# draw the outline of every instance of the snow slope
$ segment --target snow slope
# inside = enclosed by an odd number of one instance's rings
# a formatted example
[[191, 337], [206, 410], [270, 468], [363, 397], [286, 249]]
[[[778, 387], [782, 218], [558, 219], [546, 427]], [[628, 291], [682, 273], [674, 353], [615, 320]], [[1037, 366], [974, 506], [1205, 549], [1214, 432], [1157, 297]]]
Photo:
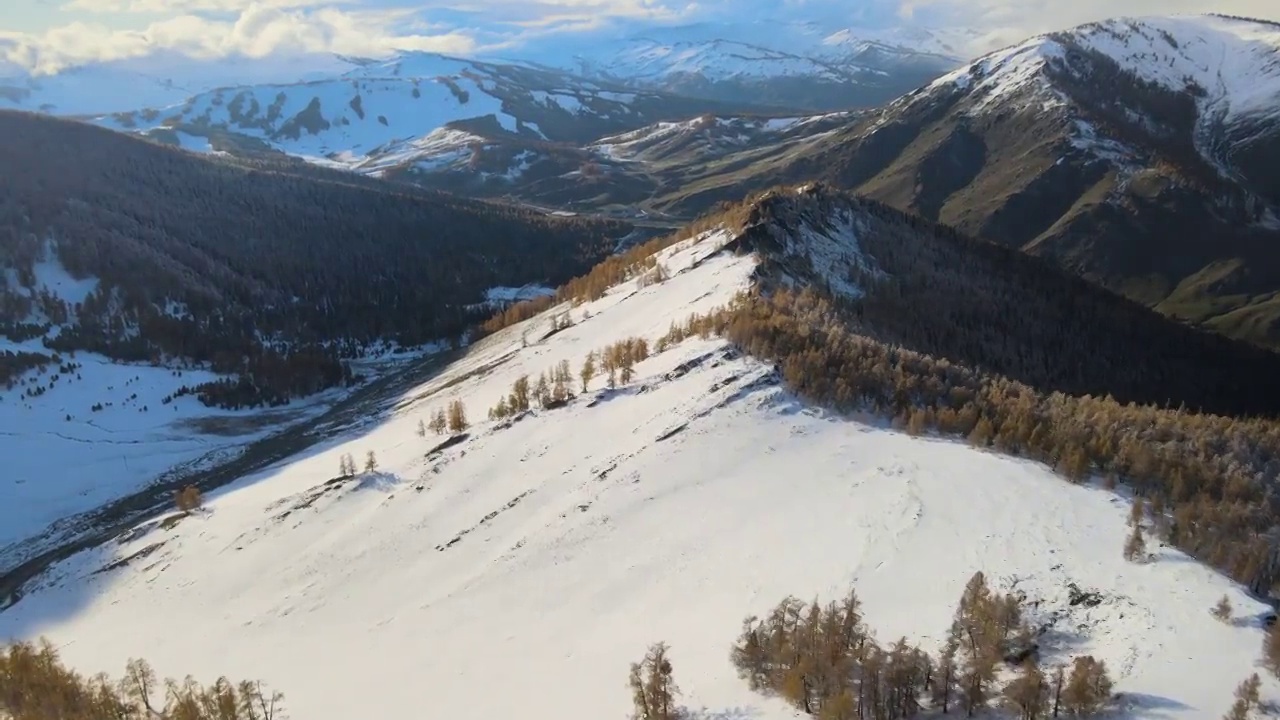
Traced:
[[[193, 386], [222, 378], [206, 371], [117, 363], [97, 354], [81, 352], [63, 359], [81, 366], [73, 373], [59, 376], [57, 365], [42, 372], [31, 372], [11, 391], [0, 390], [0, 448], [10, 459], [0, 482], [0, 557], [8, 545], [36, 535], [58, 520], [89, 510], [148, 485], [170, 470], [249, 442], [286, 419], [300, 419], [300, 405], [272, 413], [257, 411], [229, 411], [206, 407], [193, 396], [180, 397], [165, 405], [164, 399], [183, 386]], [[43, 351], [38, 342], [17, 344], [0, 338], [0, 350]], [[22, 396], [29, 387], [49, 388], [36, 398]], [[314, 411], [322, 398], [309, 398], [305, 405]]]
[[1192, 83], [1205, 93], [1200, 100], [1202, 112], [1225, 122], [1256, 114], [1280, 115], [1280, 24], [1246, 21], [1214, 16], [1162, 17], [1110, 21], [1082, 27], [1074, 32], [1086, 46], [1108, 55], [1139, 77], [1176, 91], [1184, 90]]
[[147, 130], [165, 125], [181, 124], [201, 128], [223, 129], [254, 138], [291, 155], [323, 159], [333, 154], [362, 159], [383, 147], [419, 140], [452, 122], [492, 116], [505, 131], [518, 132], [516, 119], [503, 111], [501, 99], [485, 92], [480, 81], [468, 78], [446, 80], [433, 78], [377, 78], [365, 80], [336, 80], [298, 85], [263, 85], [218, 90], [194, 97], [178, 109], [163, 111], [148, 122], [141, 112], [121, 118], [113, 115], [98, 119], [99, 124], [121, 130]]
[[[663, 252], [670, 280], [642, 288], [633, 280], [570, 312], [576, 325], [549, 335], [550, 312], [483, 340], [463, 359], [403, 398], [388, 418], [214, 494], [205, 511], [166, 530], [151, 522], [115, 545], [80, 554], [57, 567], [43, 587], [0, 615], [0, 637], [49, 635], [69, 661], [85, 671], [118, 670], [127, 657], [146, 655], [162, 674], [262, 677], [287, 694], [291, 717], [321, 720], [361, 717], [624, 718], [630, 709], [624, 673], [652, 641], [668, 641], [683, 701], [697, 718], [779, 720], [797, 715], [777, 700], [754, 695], [734, 674], [727, 652], [744, 616], [766, 610], [787, 595], [832, 597], [854, 581], [880, 640], [906, 635], [933, 647], [941, 640], [965, 581], [976, 569], [1037, 602], [1032, 619], [1053, 624], [1045, 649], [1053, 661], [1088, 652], [1107, 661], [1133, 718], [1219, 717], [1236, 683], [1254, 670], [1262, 635], [1256, 616], [1265, 608], [1218, 575], [1170, 549], [1155, 549], [1156, 562], [1134, 565], [1120, 559], [1128, 508], [1110, 492], [1065, 483], [1040, 466], [816, 411], [779, 388], [773, 369], [736, 353], [721, 340], [693, 338], [640, 364], [633, 382], [609, 392], [600, 380], [568, 405], [497, 424], [482, 417], [520, 375], [540, 373], [564, 358], [576, 367], [590, 351], [632, 335], [655, 340], [673, 320], [724, 304], [751, 281], [755, 258], [719, 250], [728, 234], [716, 231]], [[447, 447], [416, 434], [418, 423], [455, 398], [464, 401], [474, 424], [465, 438]], [[375, 451], [378, 471], [335, 481], [341, 454], [362, 458]], [[1224, 592], [1237, 607], [1238, 623], [1219, 623], [1207, 611]], [[1098, 605], [1069, 603], [1069, 582], [1102, 597]]]
[[[19, 542], [36, 536], [56, 522], [90, 510], [149, 485], [170, 471], [217, 459], [289, 421], [301, 419], [326, 407], [336, 393], [324, 393], [278, 409], [233, 411], [206, 407], [190, 394], [164, 401], [179, 389], [225, 378], [206, 370], [116, 362], [93, 352], [61, 353], [60, 362], [76, 366], [66, 373], [55, 363], [19, 376], [10, 390], [0, 386], [0, 452], [7, 456], [6, 471], [0, 475], [0, 567], [9, 567]], [[95, 278], [73, 278], [56, 260], [48, 259], [34, 264], [35, 290], [48, 293], [72, 306], [82, 302], [99, 284]], [[0, 334], [0, 350], [54, 355], [39, 338], [16, 342]], [[48, 318], [30, 317], [21, 320], [43, 323]], [[60, 328], [54, 326], [47, 335], [55, 337]]]
[[[646, 112], [666, 116], [661, 108], [666, 100], [651, 93], [618, 92], [568, 75], [506, 65], [493, 65], [426, 53], [406, 53], [383, 61], [367, 62], [337, 77], [305, 83], [259, 84], [220, 88], [190, 97], [182, 103], [94, 117], [93, 122], [110, 129], [164, 137], [176, 134], [181, 147], [203, 152], [271, 149], [319, 164], [377, 175], [396, 168], [432, 171], [465, 170], [475, 151], [491, 147], [495, 141], [538, 141], [594, 138], [610, 129], [635, 127], [648, 122]], [[522, 163], [512, 162], [506, 173], [520, 173]]]

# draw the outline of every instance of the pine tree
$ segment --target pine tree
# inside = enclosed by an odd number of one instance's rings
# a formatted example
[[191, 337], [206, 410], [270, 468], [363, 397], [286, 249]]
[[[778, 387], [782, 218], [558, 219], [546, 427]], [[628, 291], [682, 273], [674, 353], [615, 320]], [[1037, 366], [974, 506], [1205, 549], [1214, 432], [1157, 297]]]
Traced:
[[417, 432], [418, 436], [424, 438], [427, 434], [427, 428], [423, 420], [419, 419], [417, 426]]
[[1058, 718], [1062, 701], [1062, 696], [1065, 685], [1065, 670], [1063, 665], [1057, 664], [1054, 668], [1054, 672], [1052, 680], [1052, 718]]
[[1250, 713], [1260, 704], [1260, 692], [1261, 680], [1255, 672], [1248, 678], [1240, 683], [1235, 690], [1235, 701], [1223, 720], [1248, 720]]
[[667, 654], [669, 649], [663, 642], [652, 645], [641, 663], [632, 663], [628, 682], [632, 692], [634, 711], [633, 720], [677, 720], [679, 713], [674, 701], [679, 692], [673, 678], [672, 666]]
[[374, 451], [370, 450], [367, 453], [364, 468], [365, 473], [372, 473], [376, 471], [378, 465]]
[[1221, 621], [1226, 622], [1232, 618], [1233, 609], [1228, 596], [1224, 594], [1211, 611], [1215, 618]]
[[202, 495], [199, 489], [193, 485], [188, 485], [175, 493], [175, 505], [179, 511], [188, 514], [198, 509], [202, 504], [203, 500]]
[[1124, 559], [1134, 562], [1144, 562], [1146, 555], [1146, 546], [1141, 526], [1135, 525], [1124, 546]]
[[995, 680], [996, 668], [999, 658], [999, 605], [1003, 600], [993, 595], [983, 573], [977, 571], [967, 584], [956, 612], [952, 632], [958, 637], [962, 656], [958, 669], [959, 687], [967, 715], [971, 717], [980, 709], [986, 706], [992, 696], [991, 687]]
[[958, 625], [953, 624], [942, 652], [939, 657], [935, 683], [932, 689], [933, 701], [935, 705], [939, 706], [944, 714], [948, 713], [953, 696], [956, 691], [957, 665], [957, 654], [960, 646], [959, 629]]
[[1092, 716], [1102, 711], [1110, 700], [1112, 691], [1112, 683], [1107, 673], [1105, 663], [1090, 656], [1080, 656], [1073, 659], [1072, 669], [1062, 693], [1062, 706], [1070, 713], [1077, 716]]
[[616, 346], [608, 346], [601, 352], [601, 369], [607, 376], [607, 385], [611, 390], [617, 386], [618, 355]]
[[1280, 621], [1271, 627], [1265, 635], [1264, 644], [1263, 665], [1275, 676], [1280, 679]]
[[1006, 706], [1017, 713], [1022, 720], [1038, 720], [1046, 714], [1049, 704], [1049, 684], [1034, 660], [1028, 658], [1021, 667], [1018, 676], [1004, 688], [1004, 698]]
[[428, 428], [437, 435], [444, 435], [448, 425], [445, 411], [440, 408], [432, 417]]
[[356, 469], [353, 457], [349, 453], [341, 455], [340, 460], [340, 477], [345, 478], [353, 477], [356, 473]]
[[513, 414], [523, 412], [530, 409], [530, 385], [528, 376], [526, 375], [517, 379], [513, 386], [510, 402], [510, 408]]
[[750, 689], [754, 691], [760, 691], [769, 688], [768, 666], [769, 662], [769, 655], [757, 623], [757, 618], [753, 616], [744, 620], [743, 630], [731, 652], [731, 660], [738, 672], [739, 677], [746, 680]]
[[1144, 499], [1140, 496], [1134, 498], [1134, 500], [1128, 522], [1130, 527], [1140, 527], [1144, 519], [1146, 511], [1146, 505]]
[[994, 425], [985, 417], [981, 417], [969, 435], [968, 439], [971, 444], [981, 448], [987, 447], [995, 433]]
[[544, 408], [549, 404], [551, 397], [550, 385], [545, 371], [539, 377], [534, 389], [534, 397], [540, 406]]
[[465, 407], [461, 400], [454, 400], [449, 404], [448, 411], [448, 430], [454, 434], [464, 432], [469, 426], [465, 411]]
[[156, 692], [160, 687], [156, 674], [152, 668], [144, 659], [130, 659], [126, 665], [125, 675], [121, 684], [121, 689], [125, 698], [146, 709], [149, 714], [157, 714], [157, 709], [153, 707], [152, 701]]
[[589, 384], [591, 380], [596, 375], [595, 352], [590, 352], [585, 359], [579, 374], [582, 382], [582, 393], [588, 392]]

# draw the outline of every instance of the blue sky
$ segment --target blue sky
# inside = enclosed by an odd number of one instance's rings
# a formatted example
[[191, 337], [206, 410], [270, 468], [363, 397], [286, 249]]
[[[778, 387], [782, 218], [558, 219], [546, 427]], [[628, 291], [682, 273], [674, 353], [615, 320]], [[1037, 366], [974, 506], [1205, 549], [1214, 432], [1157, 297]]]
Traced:
[[87, 62], [135, 57], [163, 49], [201, 58], [234, 55], [257, 57], [278, 53], [332, 52], [375, 55], [402, 50], [426, 50], [457, 54], [518, 53], [521, 46], [571, 34], [589, 34], [605, 28], [633, 27], [687, 22], [770, 18], [823, 19], [829, 23], [853, 25], [927, 19], [934, 24], [962, 23], [981, 30], [991, 45], [1008, 43], [1034, 33], [1116, 15], [1218, 11], [1280, 20], [1280, 0], [946, 0], [0, 0], [6, 10], [0, 18], [0, 62], [45, 72]]

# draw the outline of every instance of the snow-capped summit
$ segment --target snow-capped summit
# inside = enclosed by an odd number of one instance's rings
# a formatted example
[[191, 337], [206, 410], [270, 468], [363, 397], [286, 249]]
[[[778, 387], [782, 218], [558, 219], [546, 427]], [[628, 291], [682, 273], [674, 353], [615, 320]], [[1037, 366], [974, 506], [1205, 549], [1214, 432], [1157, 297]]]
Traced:
[[1025, 89], [1049, 99], [1056, 91], [1047, 70], [1072, 66], [1071, 50], [1094, 52], [1109, 59], [1120, 70], [1166, 90], [1195, 96], [1205, 121], [1226, 122], [1261, 113], [1280, 113], [1280, 24], [1212, 15], [1196, 16], [1125, 18], [1084, 25], [1070, 30], [1034, 37], [1020, 44], [988, 55], [935, 81], [934, 87], [964, 86], [973, 81], [990, 102], [1013, 97]]
[[565, 57], [541, 58], [541, 63], [570, 68], [586, 76], [628, 81], [650, 87], [719, 98], [756, 97], [775, 105], [791, 108], [829, 110], [883, 103], [951, 69], [965, 58], [968, 35], [965, 31], [937, 31], [914, 27], [852, 28], [814, 22], [759, 21], [716, 25], [701, 23], [665, 28], [574, 48], [571, 61]]

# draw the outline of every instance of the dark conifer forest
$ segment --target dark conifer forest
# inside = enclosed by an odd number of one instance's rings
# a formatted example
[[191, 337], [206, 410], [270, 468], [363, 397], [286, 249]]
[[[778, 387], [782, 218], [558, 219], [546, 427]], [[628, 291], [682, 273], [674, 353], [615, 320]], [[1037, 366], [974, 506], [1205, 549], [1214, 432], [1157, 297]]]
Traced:
[[[351, 376], [340, 361], [379, 339], [410, 345], [457, 337], [491, 310], [477, 305], [488, 287], [536, 282], [557, 285], [604, 258], [630, 230], [625, 224], [576, 218], [553, 218], [514, 207], [473, 201], [287, 161], [204, 158], [84, 124], [19, 113], [0, 114], [0, 264], [14, 271], [0, 277], [0, 326], [15, 340], [39, 337], [56, 324], [65, 327], [44, 342], [52, 352], [88, 350], [126, 361], [174, 360], [202, 364], [239, 379], [193, 390], [209, 403], [231, 406], [274, 404], [344, 382]], [[33, 267], [51, 252], [73, 276], [100, 278], [98, 288], [75, 308], [35, 286]], [[4, 359], [5, 373], [34, 359]]]

